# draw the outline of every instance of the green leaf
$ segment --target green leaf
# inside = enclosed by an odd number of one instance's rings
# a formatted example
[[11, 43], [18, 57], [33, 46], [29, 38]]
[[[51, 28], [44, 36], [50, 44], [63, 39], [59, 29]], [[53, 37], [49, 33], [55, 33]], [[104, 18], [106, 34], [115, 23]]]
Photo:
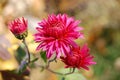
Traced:
[[46, 52], [45, 51], [41, 51], [40, 55], [41, 57], [44, 61], [45, 62], [47, 62]]
[[39, 58], [34, 58], [31, 62], [33, 63], [37, 61]]
[[45, 69], [46, 68], [41, 68], [40, 72], [43, 72]]
[[27, 62], [24, 60], [23, 60], [20, 65], [18, 72], [18, 74], [22, 74], [26, 69], [27, 65]]
[[61, 80], [65, 80], [65, 77], [62, 77]]
[[[63, 76], [58, 75], [58, 80], [86, 80], [86, 79], [83, 75], [78, 72], [78, 70], [75, 70], [75, 72], [69, 75]], [[67, 69], [62, 69], [58, 71], [61, 73], [66, 73], [70, 72], [70, 69], [68, 67]]]
[[16, 51], [16, 54], [15, 55], [19, 63], [21, 62], [26, 55], [26, 52], [24, 50], [24, 46], [20, 45]]
[[86, 80], [86, 79], [82, 74], [78, 73], [74, 73], [72, 74], [71, 74], [65, 77], [66, 79], [64, 80]]
[[35, 68], [35, 66], [34, 62], [35, 62], [40, 58], [35, 58], [33, 59], [32, 59], [29, 65], [30, 68]]

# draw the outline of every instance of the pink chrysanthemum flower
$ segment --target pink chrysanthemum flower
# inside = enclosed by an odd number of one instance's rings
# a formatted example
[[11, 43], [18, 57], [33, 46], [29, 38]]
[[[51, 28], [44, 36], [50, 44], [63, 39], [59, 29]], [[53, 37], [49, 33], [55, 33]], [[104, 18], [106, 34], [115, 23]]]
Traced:
[[46, 51], [47, 55], [47, 58], [49, 58], [53, 55], [52, 54], [56, 53], [57, 57], [59, 57], [63, 54], [65, 57], [66, 53], [68, 53], [70, 50], [71, 46], [77, 46], [77, 45], [74, 41], [74, 40], [79, 38], [83, 38], [83, 34], [78, 31], [83, 30], [83, 28], [78, 26], [78, 24], [81, 22], [77, 20], [75, 20], [71, 17], [69, 17], [65, 14], [61, 15], [61, 14], [56, 15], [52, 14], [53, 15], [49, 15], [48, 17], [49, 18], [44, 20], [37, 24], [42, 27], [38, 27], [36, 28], [38, 32], [38, 33], [35, 34], [35, 41], [38, 43], [40, 43], [38, 47], [37, 46], [37, 50], [41, 49], [45, 51]]
[[65, 64], [67, 65], [66, 68], [69, 68], [67, 67], [72, 68], [79, 68], [77, 69], [83, 68], [87, 70], [89, 69], [88, 66], [91, 65], [95, 64], [97, 63], [93, 61], [93, 56], [91, 56], [89, 52], [89, 47], [88, 49], [87, 45], [84, 45], [80, 50], [80, 47], [76, 48], [73, 48], [71, 52], [72, 54], [71, 55], [69, 54], [65, 57], [60, 57]]
[[16, 37], [19, 39], [22, 39], [26, 37], [27, 35], [27, 29], [28, 25], [27, 20], [24, 19], [24, 17], [20, 18], [18, 18], [12, 21], [8, 24], [8, 26], [10, 30], [15, 36]]

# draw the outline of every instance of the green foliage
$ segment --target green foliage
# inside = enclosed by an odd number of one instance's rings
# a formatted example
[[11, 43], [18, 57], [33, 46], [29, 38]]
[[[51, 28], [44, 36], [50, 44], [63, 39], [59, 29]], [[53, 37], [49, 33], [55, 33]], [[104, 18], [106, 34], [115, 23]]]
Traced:
[[34, 62], [35, 62], [40, 58], [35, 58], [35, 57], [30, 61], [29, 66], [31, 68], [35, 68], [35, 66]]
[[16, 51], [16, 58], [18, 61], [20, 63], [26, 55], [26, 53], [24, 49], [24, 45], [20, 45]]
[[75, 73], [71, 74], [65, 77], [65, 80], [86, 80], [84, 76], [82, 74], [78, 73]]
[[18, 70], [18, 74], [21, 74], [26, 70], [27, 66], [27, 62], [24, 60], [23, 60], [20, 65], [19, 69]]
[[46, 69], [42, 67], [40, 70], [40, 72], [42, 72]]
[[120, 57], [120, 31], [118, 30], [119, 31], [115, 30], [111, 31], [111, 29], [107, 29], [107, 30], [105, 29], [100, 37], [99, 36], [99, 40], [101, 36], [102, 39], [104, 39], [105, 43], [104, 51], [103, 52], [98, 50], [98, 49], [96, 50], [97, 47], [95, 45], [91, 45], [94, 47], [90, 49], [94, 50], [94, 54], [95, 58], [94, 62], [95, 60], [97, 63], [94, 67], [93, 65], [94, 73], [95, 75], [93, 76], [97, 77], [98, 80], [120, 80], [120, 73], [118, 69], [117, 71], [115, 67], [119, 66], [118, 67], [120, 66], [116, 65], [115, 66], [116, 59]]
[[35, 58], [30, 62], [32, 63], [36, 62], [39, 58]]
[[41, 51], [40, 54], [41, 57], [46, 64], [47, 61], [46, 52], [45, 51]]
[[97, 55], [95, 55], [96, 59], [94, 60], [98, 63], [94, 66], [93, 66], [95, 70], [95, 74], [96, 76], [100, 76], [105, 72], [106, 66], [106, 65], [110, 65], [107, 63], [109, 62], [105, 60], [103, 56]]
[[[75, 72], [69, 75], [64, 76], [60, 76], [59, 74], [58, 78], [60, 80], [86, 80], [86, 79], [83, 75], [78, 72], [78, 70], [75, 70]], [[68, 69], [62, 69], [58, 71], [62, 73], [66, 73], [70, 72], [70, 71], [69, 67]]]

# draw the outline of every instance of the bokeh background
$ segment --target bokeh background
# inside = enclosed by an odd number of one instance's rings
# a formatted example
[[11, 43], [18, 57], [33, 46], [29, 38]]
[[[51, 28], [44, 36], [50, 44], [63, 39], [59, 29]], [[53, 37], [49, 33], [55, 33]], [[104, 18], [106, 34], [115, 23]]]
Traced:
[[[24, 55], [22, 51], [23, 51], [21, 47], [21, 41], [17, 40], [13, 35], [8, 29], [8, 25], [7, 27], [8, 22], [16, 18], [16, 17], [20, 17], [24, 16], [28, 20], [29, 26], [29, 36], [27, 37], [27, 41], [30, 51], [33, 55], [38, 55], [38, 52], [34, 51], [37, 45], [38, 44], [34, 43], [32, 34], [36, 33], [35, 27], [39, 25], [36, 24], [42, 20], [42, 19], [47, 17], [48, 14], [56, 14], [60, 13], [62, 14], [66, 13], [70, 16], [75, 17], [75, 19], [81, 20], [83, 22], [79, 25], [84, 27], [84, 33], [86, 38], [83, 40], [76, 40], [79, 45], [81, 45], [84, 43], [88, 43], [88, 44], [91, 49], [91, 54], [95, 56], [94, 60], [98, 63], [97, 64], [91, 67], [89, 71], [83, 70], [82, 69], [79, 71], [86, 80], [120, 80], [120, 0], [0, 0], [0, 80], [58, 80], [57, 76], [45, 70], [42, 73], [40, 68], [34, 68], [26, 70], [23, 74], [19, 75], [14, 72], [17, 68], [18, 69], [21, 58], [20, 57]], [[65, 65], [58, 60], [58, 63], [52, 63], [50, 67], [57, 71]], [[43, 63], [40, 60], [39, 63]], [[82, 80], [80, 79], [75, 79], [78, 80]]]

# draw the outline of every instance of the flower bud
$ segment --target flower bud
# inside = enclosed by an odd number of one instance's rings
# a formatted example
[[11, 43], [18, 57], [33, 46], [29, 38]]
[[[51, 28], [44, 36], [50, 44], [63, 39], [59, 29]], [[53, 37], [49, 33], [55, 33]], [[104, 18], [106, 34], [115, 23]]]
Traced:
[[24, 19], [24, 17], [20, 18], [18, 18], [12, 21], [8, 24], [8, 26], [10, 30], [15, 36], [17, 38], [21, 40], [22, 39], [26, 37], [27, 37], [28, 32], [27, 31], [28, 24], [27, 20]]

